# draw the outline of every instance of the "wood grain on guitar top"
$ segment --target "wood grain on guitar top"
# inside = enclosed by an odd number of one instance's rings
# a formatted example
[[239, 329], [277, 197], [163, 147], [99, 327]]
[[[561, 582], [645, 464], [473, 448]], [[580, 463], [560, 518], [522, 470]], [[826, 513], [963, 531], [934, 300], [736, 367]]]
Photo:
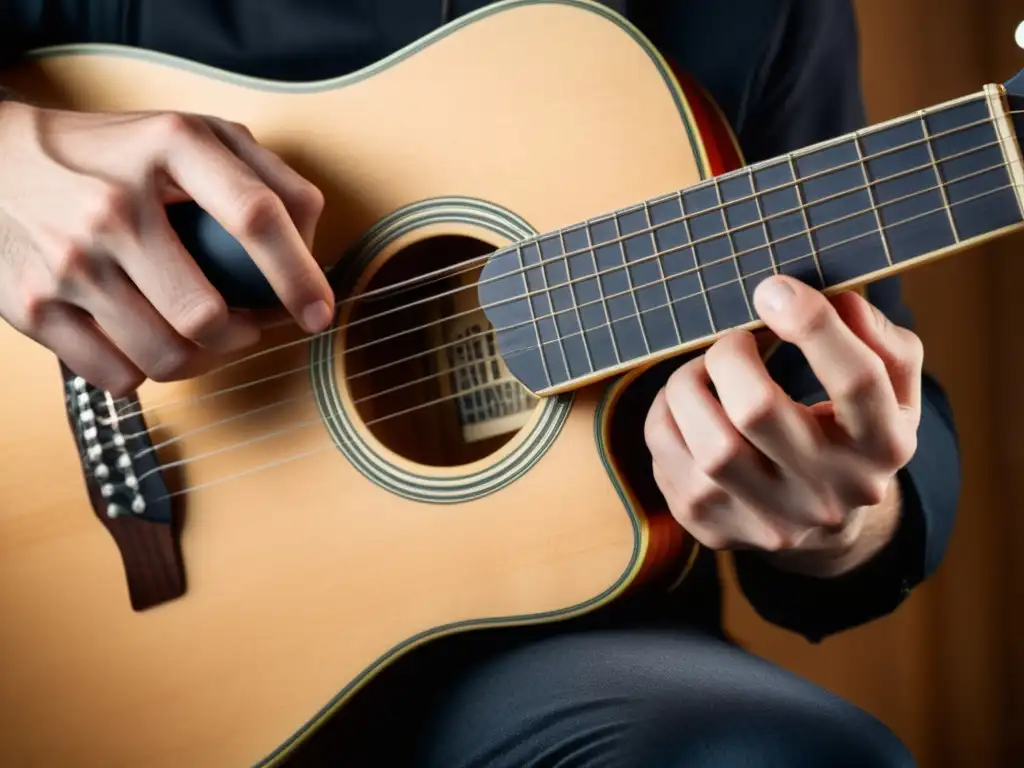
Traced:
[[[393, 409], [445, 394], [424, 390], [365, 400], [386, 385], [376, 372], [386, 352], [347, 355], [344, 350], [372, 340], [368, 323], [316, 342], [292, 344], [191, 382], [142, 386], [139, 396], [154, 443], [173, 440], [174, 456], [187, 460], [167, 482], [187, 514], [180, 545], [188, 587], [182, 596], [145, 611], [132, 611], [117, 545], [91, 511], [50, 353], [2, 325], [0, 348], [11, 366], [1, 384], [0, 453], [10, 471], [0, 476], [0, 765], [245, 767], [275, 762], [322, 717], [367, 681], [389, 657], [440, 632], [565, 617], [598, 607], [645, 578], [673, 579], [687, 563], [687, 537], [654, 507], [647, 517], [636, 499], [652, 497], [616, 475], [621, 462], [609, 435], [633, 453], [642, 440], [643, 402], [609, 425], [621, 392], [599, 384], [556, 399], [523, 399], [511, 388], [499, 430], [473, 421], [453, 404], [446, 417], [420, 410], [421, 421], [373, 420]], [[256, 81], [134, 51], [67, 49], [34, 59], [0, 79], [30, 98], [81, 110], [188, 110], [240, 121], [324, 190], [327, 206], [317, 234], [316, 255], [327, 266], [365, 245], [373, 252], [349, 288], [416, 273], [418, 253], [436, 266], [452, 255], [448, 246], [479, 252], [502, 246], [524, 226], [541, 232], [695, 182], [712, 170], [698, 138], [725, 135], [704, 116], [694, 124], [663, 62], [604, 10], [581, 3], [505, 4], [463, 21], [374, 69], [331, 83], [300, 87]], [[266, 350], [299, 339], [285, 327], [267, 335]], [[339, 314], [341, 321], [376, 311], [360, 302]], [[362, 238], [385, 221], [377, 251]], [[495, 368], [492, 385], [506, 385], [506, 374]], [[455, 340], [470, 326], [447, 329]]]

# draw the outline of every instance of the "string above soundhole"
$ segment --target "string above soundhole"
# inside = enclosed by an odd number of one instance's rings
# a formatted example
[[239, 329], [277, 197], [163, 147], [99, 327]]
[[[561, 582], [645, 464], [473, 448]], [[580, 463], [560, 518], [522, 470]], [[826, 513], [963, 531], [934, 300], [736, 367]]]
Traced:
[[[482, 459], [503, 447], [530, 419], [539, 401], [511, 376], [499, 355], [493, 330], [479, 306], [476, 285], [482, 265], [480, 258], [494, 247], [471, 237], [447, 235], [424, 239], [395, 253], [362, 290], [368, 292], [452, 267], [439, 278], [357, 302], [348, 316], [342, 349], [344, 378], [354, 409], [367, 429], [386, 447], [410, 461], [430, 466], [458, 466]], [[454, 267], [469, 262], [472, 268]]]

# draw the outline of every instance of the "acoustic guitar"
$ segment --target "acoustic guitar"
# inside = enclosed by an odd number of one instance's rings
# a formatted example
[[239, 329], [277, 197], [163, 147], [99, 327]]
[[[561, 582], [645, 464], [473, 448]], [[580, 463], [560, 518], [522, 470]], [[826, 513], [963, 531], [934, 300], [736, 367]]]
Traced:
[[[702, 89], [677, 72], [623, 17], [586, 0], [509, 0], [464, 17], [363, 71], [323, 82], [273, 83], [123, 46], [70, 46], [39, 51], [0, 74], [0, 81], [38, 103], [76, 110], [174, 110], [215, 115], [240, 122], [323, 190], [327, 199], [314, 250], [336, 289], [337, 313], [331, 330], [313, 336], [282, 322], [252, 348], [191, 381], [146, 384], [119, 399], [74, 375], [46, 350], [3, 324], [0, 349], [8, 364], [0, 395], [0, 765], [198, 768], [277, 764], [383, 667], [413, 647], [449, 633], [562, 620], [596, 610], [640, 589], [672, 590], [686, 577], [697, 548], [666, 510], [638, 456], [648, 401], [632, 393], [656, 365], [676, 365], [730, 330], [760, 327], [750, 296], [766, 275], [788, 273], [828, 293], [863, 284], [1024, 228], [1024, 77], [757, 165], [744, 165], [728, 126]], [[216, 286], [241, 305], [266, 302], [266, 286], [234, 239], [204, 212], [186, 204], [171, 211], [176, 229]]]

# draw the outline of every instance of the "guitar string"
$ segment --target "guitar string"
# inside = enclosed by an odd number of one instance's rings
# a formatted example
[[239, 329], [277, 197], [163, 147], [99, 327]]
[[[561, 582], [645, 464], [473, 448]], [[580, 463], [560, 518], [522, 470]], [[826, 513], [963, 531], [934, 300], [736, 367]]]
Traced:
[[[139, 481], [158, 471], [174, 467], [187, 465], [197, 461], [299, 429], [306, 428], [323, 423], [320, 418], [295, 423], [255, 437], [161, 466], [139, 476]], [[364, 426], [369, 427], [379, 423], [448, 401], [461, 398], [473, 393], [493, 387], [494, 383], [488, 383], [463, 391], [457, 392], [397, 411], [365, 421]], [[774, 273], [779, 268], [809, 258], [812, 254], [808, 253], [788, 259], [777, 261], [770, 267], [754, 271], [743, 278], [748, 278], [767, 273]], [[641, 318], [643, 314], [659, 308], [670, 307], [679, 302], [687, 299], [700, 297], [701, 292], [671, 300], [666, 304], [645, 309], [635, 314], [619, 318], [616, 322], [634, 317]], [[868, 236], [878, 234], [878, 230], [871, 230], [829, 245], [820, 250], [825, 250], [841, 246]], [[946, 206], [941, 206], [897, 222], [893, 226], [905, 223], [946, 210]], [[1010, 188], [1014, 185], [1004, 185], [998, 189], [990, 190], [952, 204], [959, 204], [982, 198], [1000, 191]], [[189, 431], [168, 442], [176, 441], [209, 427], [208, 425]], [[583, 332], [572, 333], [543, 343], [545, 344], [555, 343]], [[288, 400], [298, 400], [315, 394], [310, 391]], [[733, 284], [739, 282], [741, 278], [735, 278], [721, 285]], [[146, 449], [133, 457], [138, 458], [152, 449]], [[263, 411], [277, 404], [271, 404], [257, 410]], [[594, 328], [612, 325], [606, 323]], [[233, 420], [240, 417], [234, 416], [228, 420]], [[520, 354], [530, 350], [519, 350]], [[181, 489], [183, 493], [189, 489]]]
[[[458, 372], [501, 358], [506, 359], [538, 349], [538, 345], [531, 345], [513, 350], [498, 356], [489, 356], [484, 360], [473, 360], [464, 364], [415, 378], [382, 390], [378, 390], [353, 400], [353, 406], [417, 385], [444, 378]], [[716, 284], [710, 288], [680, 297], [667, 303], [645, 308], [637, 313], [629, 314], [607, 323], [603, 323], [566, 334], [559, 333], [556, 338], [542, 342], [539, 346], [560, 343], [577, 335], [584, 335], [604, 327], [610, 327], [616, 322], [621, 322], [635, 318], [641, 319], [644, 314], [670, 307], [679, 302], [694, 298], [706, 296], [708, 291], [739, 283], [740, 278], [735, 278]], [[810, 258], [822, 252], [880, 232], [876, 227], [866, 232], [793, 258], [775, 262], [773, 267], [755, 271], [742, 276], [746, 280], [768, 271], [778, 272], [777, 267], [783, 266]], [[165, 446], [195, 432], [206, 430], [212, 426], [262, 412], [276, 405], [294, 401], [302, 396], [295, 396], [256, 408], [201, 427], [195, 428], [181, 435], [143, 450], [136, 457]], [[893, 223], [886, 226], [896, 226], [945, 210], [944, 206]], [[633, 291], [648, 287], [667, 285], [667, 281], [676, 277], [660, 278], [651, 282], [634, 286]], [[140, 430], [124, 437], [140, 437], [160, 428], [168, 428], [166, 423], [143, 430]], [[409, 361], [425, 355], [434, 354], [434, 348], [403, 358]], [[980, 193], [981, 197], [1008, 189], [1011, 185], [1005, 185], [999, 188]], [[308, 365], [289, 370], [289, 373], [308, 372]], [[552, 313], [549, 317], [574, 311], [573, 307]], [[606, 296], [605, 300], [630, 293], [629, 290]], [[601, 303], [601, 299], [581, 304], [579, 308], [592, 304]], [[367, 372], [363, 371], [345, 378], [352, 380]], [[954, 205], [972, 201], [978, 196], [955, 202]], [[461, 391], [462, 396], [473, 393], [474, 389]], [[490, 383], [476, 389], [485, 389], [496, 384]], [[448, 399], [447, 397], [441, 400], [423, 404], [425, 406]], [[289, 374], [274, 374], [279, 377]], [[454, 343], [464, 343], [463, 339]], [[680, 339], [679, 345], [685, 343]], [[111, 443], [103, 447], [111, 447]], [[390, 362], [387, 366], [395, 365]]]
[[[811, 235], [822, 228], [835, 225], [885, 206], [895, 204], [920, 195], [940, 189], [940, 185], [933, 185], [926, 188], [869, 207], [794, 233], [718, 259], [712, 260], [681, 272], [613, 294], [602, 294], [601, 298], [581, 303], [576, 302], [573, 307], [534, 317], [529, 320], [497, 328], [497, 332], [506, 331], [529, 325], [589, 306], [604, 303], [619, 296], [623, 296], [640, 289], [660, 285], [667, 285], [668, 281], [696, 273], [719, 264], [736, 261], [743, 256], [798, 238]], [[276, 372], [272, 374], [195, 397], [148, 405], [144, 409], [117, 414], [120, 418], [151, 413], [182, 402], [193, 403], [267, 382], [307, 370], [307, 366], [298, 366], [283, 372]], [[488, 330], [450, 342], [353, 374], [352, 379], [373, 373], [423, 356], [435, 354], [438, 350], [465, 343], [472, 338], [490, 335]], [[599, 278], [602, 273], [623, 270], [648, 259], [662, 257], [672, 252], [689, 249], [701, 243], [700, 239], [639, 259], [576, 280], [575, 282]], [[944, 187], [967, 180], [966, 179], [1006, 167], [1004, 162], [942, 182]], [[415, 331], [428, 329], [437, 323], [429, 322], [381, 338], [391, 340]], [[564, 287], [569, 283], [561, 283], [544, 291], [531, 292], [524, 298], [551, 293], [552, 289]], [[382, 340], [378, 339], [368, 344], [357, 345], [345, 350], [345, 354], [367, 348]], [[537, 348], [537, 344], [513, 350], [502, 355], [507, 358], [515, 354]], [[704, 296], [711, 290], [726, 284], [717, 284], [701, 292]], [[342, 326], [319, 335], [328, 335], [349, 326]], [[480, 311], [474, 308], [463, 313], [456, 313], [453, 317]], [[709, 239], [722, 238], [726, 233], [717, 233]], [[307, 343], [308, 338], [303, 338], [290, 344]], [[802, 257], [815, 256], [812, 244], [812, 252]], [[787, 209], [786, 216], [798, 209]], [[859, 191], [865, 186], [842, 194]], [[879, 182], [887, 181], [892, 177], [886, 177]], [[895, 222], [885, 227], [900, 223]], [[869, 232], [874, 233], [874, 228]]]
[[[402, 385], [395, 386], [383, 391], [374, 393], [360, 399], [361, 402], [417, 384], [437, 378], [441, 378], [451, 375], [452, 369], [448, 369], [426, 376], [419, 377]], [[576, 335], [581, 335], [586, 331], [592, 331], [604, 326], [611, 326], [610, 322], [564, 335], [558, 332], [557, 338], [546, 341], [541, 344], [541, 349], [545, 344], [559, 343]], [[281, 378], [292, 373], [305, 372], [308, 366], [301, 366], [282, 373], [278, 373], [256, 380], [256, 382], [265, 382], [277, 378]], [[668, 280], [691, 273], [697, 270], [688, 270], [668, 278], [659, 279], [636, 287], [632, 290], [659, 285], [666, 285]], [[523, 348], [515, 349], [501, 355], [506, 359], [537, 349], [539, 345], [529, 345]], [[813, 257], [822, 251], [847, 243], [850, 239], [815, 250], [812, 245], [810, 253], [799, 256], [797, 260]], [[896, 226], [939, 211], [944, 209], [940, 208], [910, 218], [894, 222], [887, 226]], [[592, 302], [584, 302], [580, 307], [604, 302], [619, 295], [624, 295], [630, 291], [625, 291], [617, 294], [607, 296]], [[401, 360], [408, 361], [430, 354], [434, 354], [434, 350], [426, 350], [426, 351], [407, 356]], [[702, 290], [697, 293], [679, 298], [677, 301], [681, 301], [699, 296], [707, 296], [707, 290]], [[538, 320], [556, 316], [575, 309], [576, 308], [560, 310], [539, 318]], [[227, 389], [236, 391], [249, 386], [253, 386], [255, 382], [247, 382]], [[737, 279], [714, 285], [708, 291], [741, 281]], [[646, 308], [644, 312], [649, 312], [672, 305], [671, 303]], [[860, 235], [852, 239], [875, 234], [881, 231], [873, 228]], [[393, 361], [379, 366], [372, 370], [377, 370], [392, 366], [402, 361]], [[220, 390], [199, 397], [203, 399], [224, 393], [227, 390]], [[1008, 187], [1004, 186], [999, 188], [982, 193], [981, 196], [991, 195]], [[449, 346], [466, 343], [469, 337], [461, 339], [444, 346]], [[137, 437], [148, 433], [153, 428], [149, 428], [130, 435]], [[617, 319], [620, 321], [629, 319], [633, 317], [639, 317], [644, 313], [642, 312], [638, 315], [628, 315]], [[961, 204], [969, 202], [979, 196], [976, 196], [958, 201], [953, 204]], [[371, 371], [363, 371], [352, 375], [349, 379], [355, 379], [361, 375], [365, 375]], [[780, 241], [774, 241], [764, 246], [759, 246], [751, 251], [756, 251], [774, 244]], [[938, 187], [931, 187], [928, 189], [919, 191], [912, 196], [936, 189]], [[252, 413], [260, 412], [270, 406], [262, 406], [255, 409]], [[852, 215], [860, 215], [868, 211], [864, 210]], [[960, 177], [948, 183], [953, 183], [963, 179]], [[713, 265], [710, 261], [708, 264], [702, 265], [702, 268]], [[749, 278], [757, 273], [753, 273], [743, 276]], [[820, 226], [827, 226], [836, 222], [829, 222]], [[473, 334], [477, 336], [486, 334]], [[205, 429], [208, 425], [200, 428]], [[679, 343], [683, 344], [681, 338]], [[231, 417], [232, 420], [238, 417]], [[802, 236], [799, 232], [797, 236]], [[666, 287], [666, 296], [668, 292]]]
[[[654, 205], [702, 190], [749, 173], [776, 167], [787, 161], [777, 157], [710, 178], [680, 190], [557, 229], [537, 234], [492, 252], [392, 284], [337, 300], [335, 307], [407, 292], [424, 284], [470, 271], [497, 255], [539, 244], [541, 240], [563, 235], [569, 230], [587, 227], [633, 211], [646, 205]], [[596, 247], [615, 245], [634, 237], [697, 217], [717, 212], [760, 197], [792, 188], [832, 173], [860, 166], [884, 156], [984, 125], [996, 125], [998, 118], [988, 117], [902, 144], [783, 183], [777, 186], [713, 205], [704, 209], [599, 243]], [[563, 258], [589, 254], [593, 247], [557, 255], [551, 259], [454, 289], [448, 293], [469, 289], [524, 273]], [[794, 159], [862, 138], [864, 132], [870, 133], [873, 129], [869, 128], [828, 142], [823, 146], [813, 146], [786, 155]], [[873, 182], [877, 183], [932, 167], [972, 152], [998, 145], [998, 140], [952, 155]], [[294, 325], [294, 319], [286, 318], [264, 327], [271, 328]], [[434, 300], [449, 294], [440, 294], [420, 301]], [[808, 205], [817, 205], [830, 199], [824, 198]], [[1024, 110], [1006, 111], [1011, 116]], [[402, 306], [390, 311], [401, 311]], [[914, 118], [907, 118], [908, 125]]]
[[[175, 467], [186, 466], [207, 458], [260, 442], [297, 430], [324, 424], [320, 417], [295, 423], [250, 439], [234, 443], [184, 459], [178, 460], [147, 471], [138, 477], [139, 482], [156, 472]], [[333, 440], [328, 439], [323, 445], [220, 478], [166, 493], [153, 501], [160, 501], [240, 478], [258, 471], [264, 471], [309, 456], [336, 445]], [[448, 396], [430, 401], [363, 422], [367, 427], [453, 399], [464, 397], [467, 393], [459, 392]], [[829, 246], [833, 248], [878, 232], [870, 231]], [[776, 263], [781, 266], [806, 258], [810, 255], [805, 255]], [[917, 218], [946, 210], [944, 206], [919, 214]], [[1000, 190], [992, 190], [979, 194], [975, 199], [1012, 187], [1005, 184]], [[688, 298], [695, 298], [701, 294], [697, 293], [671, 302], [668, 306]], [[758, 270], [750, 275], [775, 271], [773, 267]], [[733, 283], [738, 282], [739, 278], [729, 281]]]
[[[159, 443], [155, 443], [133, 455], [133, 461], [198, 433], [236, 421], [247, 418], [283, 405], [303, 400], [312, 395], [312, 391], [308, 390], [300, 394], [286, 397], [258, 407], [216, 420], [174, 436]], [[483, 358], [472, 360], [450, 367], [445, 370], [421, 379], [422, 382], [471, 370], [481, 365], [487, 365], [501, 359], [498, 355], [488, 355]], [[125, 439], [138, 438], [157, 431], [172, 428], [165, 424], [158, 424], [147, 429], [121, 435]], [[500, 385], [502, 381], [494, 381], [478, 387], [473, 387], [460, 391], [460, 395], [472, 394], [473, 392]], [[388, 390], [365, 397], [353, 400], [353, 404], [357, 405], [379, 395], [387, 394]], [[103, 451], [118, 446], [114, 442], [100, 444]], [[390, 389], [395, 392], [408, 386], [413, 382], [406, 382]]]
[[[568, 259], [573, 256], [591, 254], [598, 248], [621, 244], [627, 239], [655, 233], [660, 229], [726, 209], [731, 206], [761, 198], [765, 195], [798, 186], [819, 177], [842, 170], [855, 167], [867, 168], [867, 163], [880, 157], [947, 136], [959, 133], [981, 125], [994, 125], [1000, 140], [1003, 136], [996, 124], [997, 118], [991, 117], [941, 132], [891, 148], [864, 156], [859, 159], [801, 177], [767, 190], [755, 191], [750, 195], [726, 202], [615, 238], [590, 248], [564, 253], [547, 260], [542, 258], [536, 263], [495, 277], [489, 278], [411, 303], [347, 323], [343, 326], [347, 329], [364, 322], [369, 322], [387, 314], [400, 311], [421, 303], [435, 301], [439, 298], [464, 290], [474, 289], [487, 283], [518, 276], [532, 269], [541, 269], [553, 263], [563, 263], [568, 265]], [[943, 158], [935, 163], [931, 162], [878, 179], [862, 185], [827, 196], [813, 202], [782, 211], [767, 217], [761, 217], [756, 221], [720, 232], [685, 245], [681, 248], [697, 245], [748, 228], [765, 224], [773, 219], [788, 215], [848, 194], [871, 189], [875, 185], [921, 171], [958, 158], [1000, 144], [997, 140]], [[692, 193], [719, 184], [722, 180], [750, 173], [751, 185], [753, 190], [752, 174], [761, 169], [785, 162], [777, 157], [719, 177], [715, 177], [682, 190], [632, 206], [650, 205], [678, 198]], [[338, 327], [255, 352], [208, 371], [205, 375], [211, 375], [232, 367], [295, 345], [304, 344], [317, 336], [330, 335], [339, 331]], [[589, 227], [607, 217], [620, 217], [632, 209], [625, 208], [602, 217], [596, 217], [581, 224], [574, 224], [556, 232], [543, 233], [510, 247], [520, 251], [532, 244], [537, 244], [541, 239], [563, 234], [565, 230], [580, 226]], [[366, 296], [381, 297], [384, 291], [400, 287], [398, 294], [417, 286], [419, 278], [411, 278], [400, 283], [342, 299], [338, 305], [363, 300]], [[434, 324], [441, 324], [460, 316], [527, 298], [539, 292], [533, 292], [485, 305], [437, 320]], [[823, 147], [813, 147], [790, 154], [787, 158], [795, 158], [804, 153], [812, 153], [859, 138], [862, 132], [856, 132], [850, 136], [837, 139]], [[628, 265], [615, 266], [554, 286], [549, 286], [549, 290], [596, 278]], [[383, 343], [401, 335], [424, 329], [417, 327], [383, 338], [376, 339], [357, 348], [346, 349], [345, 354], [376, 344]], [[450, 268], [440, 269], [422, 276], [433, 282], [444, 277], [440, 274]], [[497, 253], [485, 254], [468, 261], [480, 261], [485, 262], [501, 253], [506, 253], [508, 249], [501, 249]], [[628, 266], [655, 258], [677, 249], [631, 261]], [[270, 328], [293, 324], [290, 319], [266, 326]], [[156, 403], [147, 407], [154, 408], [178, 402], [172, 401], [168, 403]], [[1005, 114], [1015, 114], [1024, 110], [1005, 112]], [[474, 267], [462, 267], [461, 271], [466, 271]], [[882, 205], [891, 205], [894, 201], [890, 201]], [[124, 416], [136, 415], [125, 412]]]

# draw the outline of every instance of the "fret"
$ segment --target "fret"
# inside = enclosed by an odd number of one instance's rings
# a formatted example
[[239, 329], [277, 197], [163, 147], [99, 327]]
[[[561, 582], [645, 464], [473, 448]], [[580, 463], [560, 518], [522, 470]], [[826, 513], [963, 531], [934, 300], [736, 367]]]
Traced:
[[1024, 221], [1024, 196], [1013, 184], [1024, 179], [1017, 145], [1000, 139], [995, 125], [1012, 125], [1001, 111], [1000, 91], [992, 90], [859, 131], [583, 222], [517, 248], [495, 253], [487, 262], [478, 294], [514, 376], [535, 392], [630, 364], [693, 342], [710, 342], [725, 330], [746, 324], [756, 317], [751, 298], [759, 282], [772, 274], [786, 274], [820, 289], [846, 285]]
[[825, 287], [840, 285], [890, 265], [883, 227], [879, 227], [872, 196], [871, 174], [864, 166], [856, 134], [851, 134], [808, 151], [793, 154], [790, 158], [791, 165], [796, 171], [805, 215], [810, 226], [822, 282]]
[[527, 300], [530, 310], [530, 318], [534, 333], [539, 356], [543, 369], [544, 376], [548, 386], [554, 385], [549, 369], [545, 352], [545, 346], [542, 340], [541, 331], [538, 324], [537, 315], [534, 305], [535, 296], [530, 296], [532, 292], [523, 254], [523, 246], [519, 245], [515, 248], [526, 289]]
[[[704, 303], [710, 327], [712, 333], [719, 333], [711, 309], [710, 301], [705, 283], [701, 271], [697, 269], [698, 263], [695, 249], [691, 248], [691, 253], [693, 257], [693, 264], [699, 286], [699, 294]], [[693, 237], [689, 222], [688, 214], [683, 203], [682, 193], [679, 193], [678, 197], [679, 201], [681, 216], [686, 234], [687, 242], [692, 243]]]
[[949, 221], [952, 234], [956, 243], [960, 243], [960, 239], [958, 234], [956, 225], [945, 189], [943, 179], [940, 168], [935, 156], [924, 109], [919, 114], [924, 140], [933, 168], [939, 192]]
[[645, 202], [627, 209], [619, 211], [616, 216], [616, 227], [619, 233], [621, 250], [628, 280], [628, 289], [632, 295], [647, 354], [675, 347], [682, 341], [671, 303], [649, 216]]
[[651, 353], [651, 348], [643, 322], [643, 317], [637, 300], [631, 272], [629, 268], [625, 247], [622, 237], [622, 230], [620, 222], [620, 214], [612, 214], [615, 230], [615, 236], [618, 241], [618, 252], [621, 254], [622, 262], [628, 286], [628, 292], [633, 304], [635, 310], [641, 337], [646, 355]]
[[787, 156], [787, 160], [792, 178], [794, 191], [804, 224], [808, 233], [810, 252], [812, 258], [817, 272], [821, 287], [827, 286], [815, 246], [814, 239], [807, 210], [800, 187], [799, 174], [798, 176], [792, 152]]
[[755, 205], [758, 220], [760, 224], [771, 266], [772, 274], [779, 275], [779, 267], [778, 262], [768, 230], [767, 222], [761, 205], [759, 191], [756, 186], [753, 173], [753, 168], [748, 166], [747, 171], [747, 179]]
[[[535, 300], [535, 304], [542, 315], [549, 314], [553, 317], [541, 321], [542, 339], [546, 345], [556, 345], [561, 357], [554, 357], [549, 363], [555, 379], [560, 381], [564, 370], [566, 379], [572, 379], [593, 371], [586, 340], [577, 316], [575, 298], [570, 281], [568, 264], [563, 245], [562, 233], [560, 231], [539, 240], [539, 263], [543, 266], [538, 271], [544, 276], [536, 290], [543, 295], [546, 301]], [[530, 249], [531, 256], [535, 249]], [[549, 311], [545, 305], [550, 304]]]
[[571, 293], [570, 304], [577, 308], [581, 328], [580, 343], [585, 349], [592, 368], [598, 370], [616, 365], [621, 361], [611, 330], [611, 325], [604, 296], [601, 289], [596, 260], [592, 250], [587, 225], [581, 224], [561, 230], [560, 241], [564, 246], [565, 262], [570, 282], [567, 288]]
[[853, 139], [860, 163], [865, 186], [867, 191], [872, 210], [874, 214], [878, 229], [879, 234], [888, 264], [891, 267], [893, 263], [885, 235], [881, 217], [874, 194], [872, 181], [869, 176], [867, 166], [865, 163], [859, 135], [855, 133]]
[[731, 248], [730, 260], [740, 287], [746, 311], [746, 318], [738, 313], [734, 320], [734, 326], [757, 318], [750, 298], [760, 282], [778, 271], [772, 251], [772, 244], [751, 173], [747, 171], [740, 174], [724, 176], [714, 182]]
[[731, 261], [735, 269], [738, 286], [747, 309], [748, 316], [751, 321], [755, 319], [752, 304], [741, 273], [735, 243], [727, 215], [727, 208], [722, 196], [719, 178], [713, 176], [712, 181], [719, 207], [723, 227], [729, 247], [730, 253], [729, 261]]
[[663, 288], [664, 298], [668, 306], [668, 312], [675, 334], [677, 344], [683, 344], [683, 337], [675, 314], [671, 309], [671, 297], [669, 291], [667, 278], [664, 270], [655, 235], [656, 231], [652, 219], [648, 201], [644, 201], [643, 205], [644, 213], [644, 223], [649, 233], [652, 253], [656, 255], [653, 261], [657, 265], [660, 284]]
[[743, 283], [738, 277], [733, 249], [716, 184], [712, 182], [692, 188], [682, 194], [683, 211], [687, 219], [695, 260], [695, 268], [699, 270], [715, 328], [720, 329], [733, 328], [751, 321], [750, 309]]
[[926, 119], [932, 136], [931, 145], [946, 182], [944, 186], [953, 214], [956, 230], [961, 241], [1021, 222], [1022, 216], [996, 125], [991, 120], [990, 104], [983, 93], [955, 105], [938, 110], [929, 110]]
[[747, 176], [756, 192], [757, 208], [762, 215], [762, 229], [767, 232], [767, 242], [771, 244], [774, 265], [780, 273], [802, 281], [816, 288], [823, 287], [815, 250], [805, 214], [794, 182], [795, 176], [788, 158], [757, 166], [749, 170]]
[[587, 248], [593, 263], [595, 280], [600, 298], [600, 303], [604, 313], [617, 364], [623, 361], [612, 323], [610, 309], [605, 294], [600, 265], [598, 261], [591, 230], [591, 225], [588, 221], [584, 227], [587, 237]]
[[666, 304], [683, 343], [707, 337], [717, 331], [692, 244], [692, 237], [684, 213], [681, 196], [677, 193], [649, 203], [646, 210], [653, 227], [652, 237], [656, 251], [659, 255], [657, 259], [659, 271], [665, 281], [666, 300], [659, 300], [659, 304]]
[[[572, 282], [571, 270], [569, 269], [566, 244], [563, 231], [559, 230], [558, 235], [561, 252], [566, 271], [566, 285], [579, 333], [580, 343], [585, 356], [588, 372], [593, 373], [595, 369], [589, 347], [587, 343], [582, 319], [574, 288]], [[573, 377], [581, 375], [573, 372]]]
[[478, 289], [478, 299], [494, 332], [495, 341], [512, 374], [534, 392], [544, 388], [551, 381], [540, 341], [540, 333], [519, 245], [514, 245], [494, 251], [481, 273]]
[[[668, 310], [661, 310], [661, 316], [654, 312], [641, 312], [640, 301], [634, 286], [632, 274], [634, 270], [656, 271], [656, 265], [649, 258], [631, 267], [629, 262], [650, 254], [649, 248], [644, 250], [649, 241], [644, 232], [642, 216], [637, 208], [610, 214], [591, 221], [589, 227], [604, 296], [606, 300], [612, 333], [623, 362], [644, 357], [653, 351], [675, 344], [675, 338], [663, 339]], [[644, 303], [648, 304], [647, 289], [644, 293]]]

